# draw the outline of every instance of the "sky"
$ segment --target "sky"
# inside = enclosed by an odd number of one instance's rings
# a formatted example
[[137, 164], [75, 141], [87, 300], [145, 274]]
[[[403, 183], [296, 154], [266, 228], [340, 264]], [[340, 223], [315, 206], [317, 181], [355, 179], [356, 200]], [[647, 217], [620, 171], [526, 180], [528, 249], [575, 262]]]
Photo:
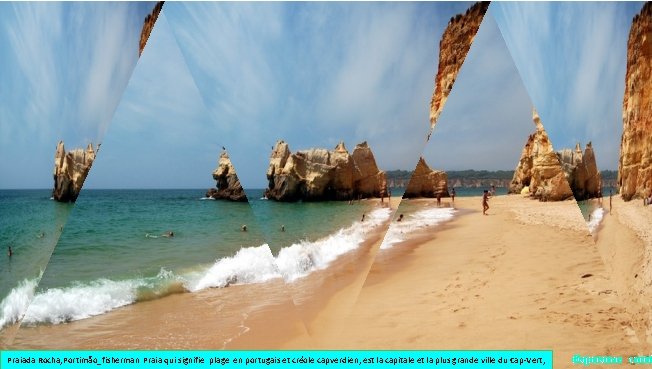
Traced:
[[146, 47], [135, 69], [106, 134], [101, 150], [84, 185], [84, 189], [111, 188], [125, 189], [130, 188], [208, 188], [216, 186], [212, 177], [221, 149], [222, 134], [213, 128], [213, 119], [206, 108], [179, 49], [164, 12], [162, 12], [151, 34]]
[[430, 168], [441, 170], [515, 170], [523, 148], [529, 135], [535, 131], [535, 126], [532, 120], [532, 104], [526, 91], [492, 14], [494, 5], [490, 5], [462, 67], [429, 142], [424, 151], [423, 156]]
[[55, 149], [58, 141], [64, 139], [67, 148], [84, 147], [91, 142], [100, 142], [137, 61], [140, 35], [144, 18], [152, 10], [154, 3], [89, 3], [22, 2], [18, 3], [0, 3], [0, 158], [0, 188], [51, 188]]
[[577, 141], [583, 145], [592, 140], [599, 169], [617, 169], [622, 131], [622, 109], [626, 63], [627, 40], [632, 19], [641, 9], [642, 2], [494, 2], [491, 6], [493, 13], [527, 89], [556, 150], [574, 148]]
[[[472, 3], [166, 3], [163, 10], [214, 124], [203, 133], [215, 137], [218, 146], [225, 145], [244, 188], [264, 188], [267, 183], [265, 176], [272, 147], [279, 138], [285, 140], [293, 151], [315, 147], [334, 148], [341, 139], [351, 153], [358, 142], [368, 141], [381, 169], [413, 169], [424, 146], [429, 126], [429, 107], [437, 66], [439, 40], [449, 19], [454, 15], [467, 9]], [[196, 173], [197, 186], [204, 177], [203, 170]]]

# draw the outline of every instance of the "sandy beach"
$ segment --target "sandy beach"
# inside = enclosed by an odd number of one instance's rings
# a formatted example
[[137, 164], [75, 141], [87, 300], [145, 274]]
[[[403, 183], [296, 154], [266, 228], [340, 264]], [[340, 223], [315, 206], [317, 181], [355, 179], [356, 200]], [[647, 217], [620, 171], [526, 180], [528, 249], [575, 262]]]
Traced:
[[633, 324], [639, 341], [648, 345], [652, 344], [652, 315], [650, 293], [652, 288], [652, 231], [649, 226], [652, 222], [652, 208], [643, 206], [641, 201], [633, 200], [625, 203], [619, 196], [613, 196], [611, 214], [609, 210], [609, 198], [605, 197], [602, 204], [605, 209], [604, 218], [596, 236], [596, 243], [606, 266], [612, 277], [618, 295], [632, 317]]
[[[618, 270], [627, 270], [628, 253], [623, 252], [617, 266], [607, 263], [609, 248], [602, 245], [607, 239], [614, 216], [606, 216], [596, 242], [590, 234], [575, 201], [543, 203], [518, 196], [499, 196], [490, 200], [489, 216], [482, 216], [480, 197], [457, 198], [454, 205], [459, 210], [453, 220], [422, 231], [391, 249], [377, 251], [383, 234], [372, 235], [365, 246], [337, 260], [332, 266], [289, 285], [277, 282], [208, 290], [193, 294], [178, 294], [161, 299], [132, 305], [105, 315], [62, 325], [21, 329], [14, 340], [14, 348], [185, 348], [278, 349], [553, 349], [556, 367], [571, 367], [572, 355], [624, 355], [645, 353], [646, 320], [641, 317], [641, 304], [622, 291], [632, 281], [618, 275]], [[627, 204], [621, 204], [620, 216], [628, 216]]]

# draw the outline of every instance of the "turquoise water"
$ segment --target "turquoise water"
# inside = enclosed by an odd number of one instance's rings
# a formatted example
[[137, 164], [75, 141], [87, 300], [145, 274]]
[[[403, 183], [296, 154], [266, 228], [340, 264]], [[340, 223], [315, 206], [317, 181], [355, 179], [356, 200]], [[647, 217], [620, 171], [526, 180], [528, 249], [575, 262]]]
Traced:
[[[0, 190], [0, 300], [7, 296], [13, 288], [23, 281], [36, 279], [45, 267], [61, 232], [61, 228], [65, 223], [72, 205], [59, 203], [50, 199], [51, 190]], [[13, 250], [13, 257], [9, 258], [7, 250], [10, 245]], [[0, 323], [2, 318], [0, 310]]]
[[[60, 323], [105, 313], [121, 306], [180, 292], [192, 292], [206, 288], [261, 282], [274, 278], [285, 278], [288, 282], [325, 267], [336, 258], [360, 245], [366, 232], [389, 217], [388, 209], [373, 208], [370, 203], [362, 201], [350, 205], [345, 202], [281, 203], [261, 199], [262, 189], [248, 192], [251, 204], [203, 199], [204, 190], [185, 190], [84, 190], [75, 205], [61, 204], [49, 200], [49, 191], [19, 192], [4, 203], [13, 204], [3, 209], [3, 234], [11, 234], [15, 238], [2, 240], [16, 243], [15, 254], [9, 263], [12, 269], [3, 269], [3, 304], [12, 308], [4, 310], [2, 319], [9, 322], [18, 318], [25, 301], [32, 301], [25, 315], [24, 324]], [[52, 250], [59, 228], [69, 211], [70, 215], [38, 286], [36, 281]], [[30, 277], [33, 283], [23, 287], [16, 282]], [[46, 234], [43, 239], [36, 238], [42, 228]], [[163, 237], [168, 230], [174, 232], [174, 237]], [[46, 223], [58, 213], [58, 221]], [[363, 213], [366, 217], [364, 223], [359, 221]], [[247, 225], [247, 233], [241, 230], [242, 225]], [[28, 264], [24, 255], [30, 255]]]

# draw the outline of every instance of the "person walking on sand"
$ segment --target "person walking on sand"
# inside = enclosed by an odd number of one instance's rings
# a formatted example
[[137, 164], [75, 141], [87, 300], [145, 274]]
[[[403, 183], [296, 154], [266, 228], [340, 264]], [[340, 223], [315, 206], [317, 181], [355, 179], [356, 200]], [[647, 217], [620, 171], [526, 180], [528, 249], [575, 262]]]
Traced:
[[488, 201], [490, 197], [489, 192], [488, 190], [484, 190], [482, 202], [483, 208], [483, 215], [487, 215], [486, 212], [489, 208]]
[[455, 199], [456, 193], [455, 188], [453, 188], [455, 187], [451, 188], [451, 197], [453, 204]]
[[610, 188], [609, 195], [609, 214], [611, 214], [612, 208], [612, 191]]

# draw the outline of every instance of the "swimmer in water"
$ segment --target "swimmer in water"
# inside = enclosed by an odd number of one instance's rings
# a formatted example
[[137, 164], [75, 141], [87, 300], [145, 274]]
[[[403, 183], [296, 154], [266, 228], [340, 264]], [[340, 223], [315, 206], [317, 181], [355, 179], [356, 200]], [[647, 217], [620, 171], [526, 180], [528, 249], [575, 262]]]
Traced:
[[168, 231], [162, 235], [161, 236], [163, 237], [170, 238], [174, 237], [174, 232], [172, 231]]
[[11, 258], [13, 254], [13, 251], [11, 246], [8, 246], [8, 253], [7, 251], [8, 257], [10, 257]]
[[281, 226], [280, 230], [281, 228], [281, 232], [285, 232], [285, 228], [284, 225], [281, 225]]
[[44, 238], [45, 235], [43, 231], [40, 231], [40, 232], [37, 236], [38, 239], [40, 239]]
[[247, 232], [247, 226], [243, 224], [241, 227], [241, 231], [243, 232]]
[[402, 214], [400, 214], [398, 220], [397, 218], [397, 222], [401, 222], [403, 219], [404, 215]]

